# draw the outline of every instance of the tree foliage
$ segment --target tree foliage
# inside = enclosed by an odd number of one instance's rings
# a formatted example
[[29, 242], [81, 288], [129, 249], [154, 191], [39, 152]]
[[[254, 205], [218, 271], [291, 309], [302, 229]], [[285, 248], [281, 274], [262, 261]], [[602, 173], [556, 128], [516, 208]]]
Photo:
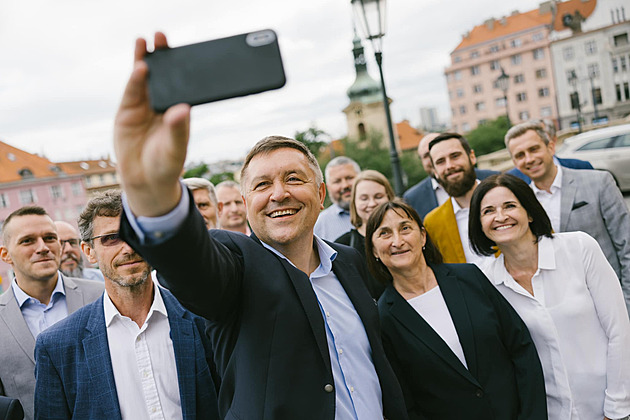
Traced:
[[185, 171], [183, 178], [201, 178], [208, 173], [209, 169], [208, 170], [208, 165], [205, 163], [201, 163], [194, 166]]
[[332, 137], [325, 131], [318, 129], [314, 124], [305, 131], [299, 131], [295, 132], [294, 136], [295, 140], [297, 140], [305, 144], [312, 153], [317, 157], [319, 155], [321, 148], [327, 144], [326, 139], [330, 139]]
[[468, 133], [466, 137], [477, 156], [480, 156], [500, 150], [505, 148], [504, 138], [509, 128], [505, 115], [498, 118], [480, 125], [476, 128]]

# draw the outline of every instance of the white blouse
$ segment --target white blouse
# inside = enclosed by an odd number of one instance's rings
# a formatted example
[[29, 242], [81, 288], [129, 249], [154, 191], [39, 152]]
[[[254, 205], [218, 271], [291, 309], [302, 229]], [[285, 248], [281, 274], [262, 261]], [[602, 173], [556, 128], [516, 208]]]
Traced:
[[553, 238], [543, 237], [538, 244], [538, 269], [532, 279], [534, 297], [515, 281], [505, 269], [503, 255], [485, 265], [482, 270], [514, 308], [528, 327], [538, 352], [544, 372], [549, 420], [602, 420], [605, 415], [613, 420], [630, 414], [630, 323], [619, 280], [595, 240], [583, 232], [555, 233]]

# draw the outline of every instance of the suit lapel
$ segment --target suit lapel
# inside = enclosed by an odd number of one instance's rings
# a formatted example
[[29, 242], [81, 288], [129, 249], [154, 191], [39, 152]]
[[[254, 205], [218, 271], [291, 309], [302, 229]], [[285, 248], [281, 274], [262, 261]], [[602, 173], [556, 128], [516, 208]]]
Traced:
[[[329, 352], [327, 342], [324, 320], [320, 311], [317, 297], [313, 289], [308, 276], [288, 262], [287, 260], [272, 253], [283, 266], [294, 287], [312, 330], [319, 350], [328, 371], [332, 371]], [[263, 246], [259, 239], [252, 233], [251, 238]]]
[[82, 341], [87, 361], [87, 366], [91, 379], [91, 386], [95, 391], [94, 395], [98, 397], [100, 408], [103, 414], [103, 418], [121, 420], [121, 416], [109, 349], [105, 321], [103, 305], [103, 297], [101, 297], [94, 306], [86, 326], [87, 331], [86, 336]]
[[168, 315], [168, 319], [170, 327], [170, 336], [172, 341], [177, 371], [182, 411], [182, 415], [184, 419], [196, 417], [196, 384], [195, 377], [196, 373], [194, 332], [193, 330], [194, 326], [192, 320], [184, 318], [185, 312], [172, 295], [164, 289], [160, 289], [162, 296]]
[[457, 280], [443, 264], [436, 266], [432, 266], [445, 301], [452, 319], [465, 355], [468, 370], [475, 378], [478, 377], [476, 348], [474, 336], [467, 305], [466, 300], [460, 288]]
[[66, 302], [67, 306], [68, 314], [70, 314], [83, 307], [88, 302], [84, 302], [83, 294], [80, 289], [75, 282], [71, 278], [64, 276], [63, 281], [66, 297]]
[[459, 232], [452, 202], [450, 197], [445, 204], [446, 204], [444, 215], [446, 220], [444, 220], [445, 224], [445, 229], [449, 246], [452, 250], [452, 254], [455, 258], [455, 261], [450, 261], [454, 263], [466, 263], [465, 255]]
[[21, 348], [26, 354], [33, 364], [35, 364], [34, 354], [35, 340], [29, 329], [17, 303], [12, 287], [9, 287], [7, 291], [0, 296], [0, 317], [6, 322], [6, 327]]
[[560, 231], [562, 232], [566, 231], [567, 226], [577, 190], [575, 181], [571, 174], [570, 170], [563, 168], [562, 171], [561, 197], [560, 220]]

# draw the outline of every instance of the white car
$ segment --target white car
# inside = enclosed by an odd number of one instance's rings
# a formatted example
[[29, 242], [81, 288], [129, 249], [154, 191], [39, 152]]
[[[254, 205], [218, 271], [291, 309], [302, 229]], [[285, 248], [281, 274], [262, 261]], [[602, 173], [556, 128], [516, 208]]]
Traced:
[[630, 191], [630, 124], [625, 124], [589, 131], [566, 139], [556, 152], [557, 156], [561, 158], [571, 158], [589, 161], [595, 169], [609, 171], [622, 191]]

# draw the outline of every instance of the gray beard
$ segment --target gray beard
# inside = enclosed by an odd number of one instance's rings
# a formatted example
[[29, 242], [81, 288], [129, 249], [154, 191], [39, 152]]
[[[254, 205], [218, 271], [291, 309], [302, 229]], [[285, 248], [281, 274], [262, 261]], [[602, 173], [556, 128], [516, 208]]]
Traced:
[[63, 275], [70, 277], [81, 278], [83, 278], [83, 267], [79, 266], [76, 266], [78, 267], [72, 270], [59, 270], [61, 271]]

